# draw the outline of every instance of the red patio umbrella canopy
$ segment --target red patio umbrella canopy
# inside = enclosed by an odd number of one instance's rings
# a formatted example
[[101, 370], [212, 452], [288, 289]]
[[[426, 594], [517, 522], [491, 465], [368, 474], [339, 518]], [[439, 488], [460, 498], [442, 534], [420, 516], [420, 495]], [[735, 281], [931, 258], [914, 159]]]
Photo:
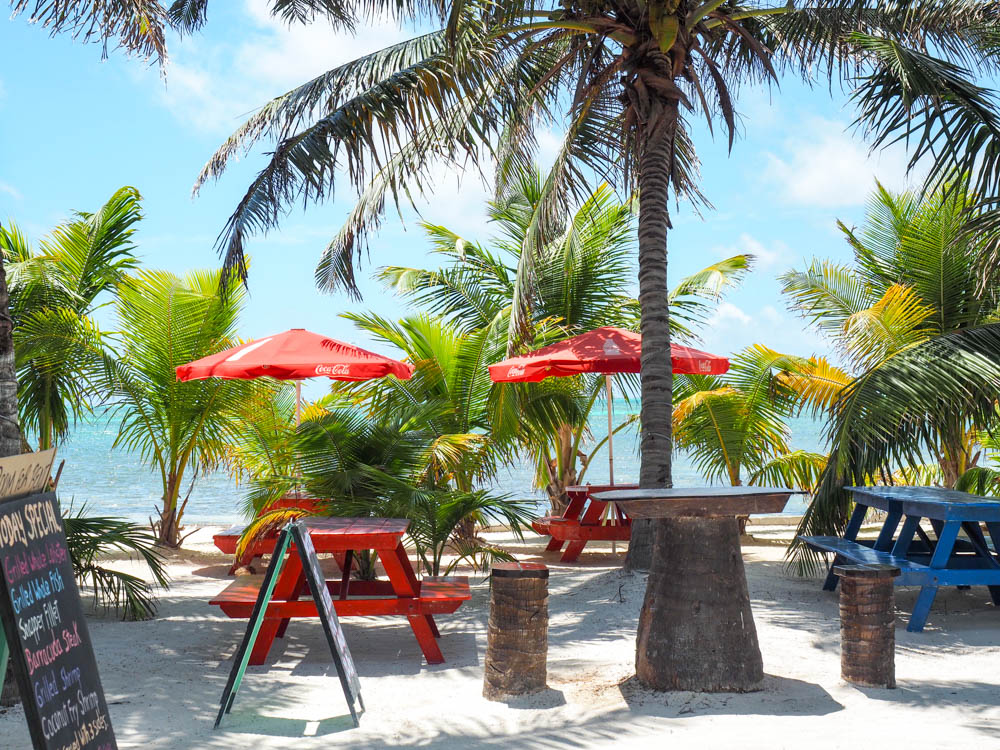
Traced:
[[184, 381], [214, 377], [229, 379], [251, 379], [259, 377], [270, 377], [283, 380], [298, 380], [315, 377], [325, 377], [342, 381], [364, 381], [391, 375], [401, 379], [409, 379], [414, 371], [411, 365], [302, 329], [292, 329], [282, 333], [262, 338], [177, 367], [176, 372], [178, 380]]
[[[505, 360], [489, 366], [491, 379], [496, 382], [537, 382], [551, 376], [569, 376], [587, 373], [640, 373], [641, 334], [610, 326], [596, 329], [525, 354]], [[729, 370], [729, 359], [688, 347], [671, 344], [671, 355], [674, 372], [684, 374], [723, 374]]]

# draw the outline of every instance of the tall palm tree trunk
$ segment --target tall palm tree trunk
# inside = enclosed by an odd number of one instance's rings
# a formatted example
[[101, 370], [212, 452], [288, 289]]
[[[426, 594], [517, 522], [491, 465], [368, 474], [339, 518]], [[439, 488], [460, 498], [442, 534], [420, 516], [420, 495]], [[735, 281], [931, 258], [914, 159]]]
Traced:
[[[22, 445], [20, 428], [18, 422], [18, 397], [13, 340], [13, 324], [9, 309], [9, 296], [3, 259], [0, 257], [0, 458], [20, 454]], [[0, 685], [0, 705], [12, 705], [17, 701], [18, 693], [9, 662], [6, 675], [0, 675], [3, 681]]]
[[[650, 570], [637, 632], [636, 673], [640, 683], [657, 690], [744, 691], [759, 689], [763, 676], [761, 657], [749, 601], [736, 518], [681, 518], [634, 522], [626, 568]], [[677, 100], [652, 101], [647, 118], [640, 128], [639, 161], [639, 297], [641, 308], [642, 358], [641, 362], [642, 418], [640, 484], [641, 488], [671, 488], [672, 412], [672, 370], [669, 326], [666, 241], [669, 227], [668, 194], [679, 113]]]
[[9, 304], [9, 294], [6, 281], [6, 273], [2, 257], [0, 260], [0, 457], [21, 454], [22, 438], [18, 420], [18, 390], [15, 367], [15, 356], [13, 340], [13, 322], [10, 315]]
[[[642, 345], [641, 370], [641, 449], [640, 486], [645, 489], [672, 487], [671, 464], [672, 438], [672, 368], [670, 342], [667, 272], [667, 232], [670, 225], [668, 206], [673, 145], [679, 117], [678, 102], [662, 100], [651, 104], [647, 123], [640, 129], [644, 142], [639, 144], [639, 208], [638, 231], [639, 248], [638, 271]], [[656, 521], [638, 520], [633, 523], [625, 568], [629, 570], [648, 570], [651, 566]]]

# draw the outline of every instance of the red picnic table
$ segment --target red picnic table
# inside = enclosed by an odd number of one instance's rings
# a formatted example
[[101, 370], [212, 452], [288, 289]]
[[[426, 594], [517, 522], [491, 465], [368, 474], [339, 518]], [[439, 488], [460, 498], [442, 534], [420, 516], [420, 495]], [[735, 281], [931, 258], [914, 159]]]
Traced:
[[[467, 577], [417, 578], [401, 541], [410, 523], [404, 519], [360, 518], [309, 518], [305, 522], [317, 553], [330, 553], [343, 557], [341, 580], [326, 580], [338, 616], [405, 615], [429, 664], [444, 663], [444, 658], [435, 639], [440, 636], [432, 615], [453, 613], [465, 601], [471, 599]], [[275, 638], [283, 636], [291, 618], [319, 616], [313, 598], [300, 598], [308, 589], [299, 555], [290, 550], [275, 587], [250, 658], [250, 665], [263, 664]], [[258, 596], [263, 579], [263, 575], [239, 577], [210, 602], [232, 618], [249, 618]], [[360, 550], [376, 551], [389, 580], [350, 581], [353, 553]], [[276, 539], [260, 540], [268, 553], [273, 551]]]
[[[538, 534], [552, 536], [547, 546], [546, 551], [558, 551], [564, 543], [568, 543], [561, 557], [561, 562], [571, 562], [577, 559], [588, 541], [626, 541], [630, 539], [631, 519], [614, 504], [608, 510], [608, 503], [594, 498], [592, 494], [612, 490], [638, 489], [638, 485], [624, 484], [620, 485], [583, 485], [566, 487], [569, 502], [561, 516], [548, 516], [534, 520], [531, 525]], [[603, 522], [608, 511], [607, 523]]]

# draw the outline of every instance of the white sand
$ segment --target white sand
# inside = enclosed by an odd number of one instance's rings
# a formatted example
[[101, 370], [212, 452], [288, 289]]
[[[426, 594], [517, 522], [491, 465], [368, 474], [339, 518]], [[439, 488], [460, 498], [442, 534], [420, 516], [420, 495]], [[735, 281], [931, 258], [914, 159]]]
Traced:
[[[837, 596], [821, 591], [819, 581], [788, 578], [781, 571], [782, 546], [758, 544], [743, 549], [767, 677], [764, 691], [747, 695], [644, 692], [632, 680], [636, 622], [644, 588], [644, 578], [623, 576], [617, 569], [622, 555], [583, 553], [581, 565], [563, 566], [550, 555], [549, 691], [509, 703], [492, 703], [480, 697], [489, 589], [484, 581], [474, 578], [473, 599], [453, 615], [438, 617], [446, 665], [426, 666], [404, 618], [344, 618], [345, 633], [360, 674], [366, 711], [357, 730], [352, 726], [318, 620], [294, 620], [285, 639], [277, 641], [266, 666], [249, 668], [232, 713], [218, 730], [212, 730], [218, 702], [246, 621], [231, 621], [206, 602], [227, 584], [225, 559], [205, 551], [188, 552], [170, 564], [174, 585], [163, 597], [159, 616], [150, 622], [124, 623], [98, 616], [89, 622], [113, 721], [121, 748], [468, 748], [729, 748], [973, 747], [1000, 748], [1000, 615], [983, 588], [941, 591], [924, 634], [907, 634], [904, 626], [917, 592], [897, 589], [897, 691], [859, 689], [839, 681]], [[0, 749], [30, 748], [22, 710], [17, 707], [0, 716]], [[523, 559], [542, 559], [536, 538], [528, 545], [509, 545]], [[196, 550], [208, 550], [206, 533], [191, 540]]]

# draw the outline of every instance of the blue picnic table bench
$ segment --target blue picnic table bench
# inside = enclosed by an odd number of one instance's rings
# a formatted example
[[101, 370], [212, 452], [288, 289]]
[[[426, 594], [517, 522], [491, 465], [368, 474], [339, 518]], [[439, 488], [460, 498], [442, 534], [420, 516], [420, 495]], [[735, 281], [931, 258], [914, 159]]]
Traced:
[[[898, 567], [902, 574], [894, 580], [897, 585], [922, 587], [906, 630], [922, 632], [939, 586], [988, 586], [993, 603], [1000, 606], [1000, 509], [1000, 501], [944, 488], [924, 487], [878, 486], [845, 488], [854, 493], [855, 506], [843, 537], [827, 536], [799, 536], [800, 540], [813, 548], [834, 555], [823, 590], [835, 590], [838, 578], [833, 574], [833, 566], [847, 562], [857, 564], [886, 564]], [[887, 514], [877, 539], [859, 541], [857, 537], [869, 508], [875, 508]], [[984, 524], [994, 547], [991, 551], [983, 530]], [[926, 518], [931, 528], [931, 534], [921, 524]]]

